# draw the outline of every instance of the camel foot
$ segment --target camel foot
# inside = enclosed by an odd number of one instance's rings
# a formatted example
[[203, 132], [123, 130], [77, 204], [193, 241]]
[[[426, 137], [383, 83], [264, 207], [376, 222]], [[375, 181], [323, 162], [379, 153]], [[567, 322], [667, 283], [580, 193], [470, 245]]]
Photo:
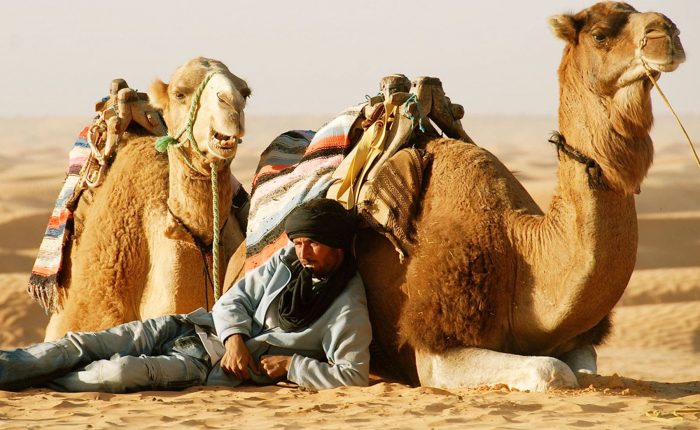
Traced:
[[505, 384], [512, 388], [524, 391], [544, 392], [552, 389], [573, 388], [578, 387], [578, 381], [572, 370], [562, 361], [553, 357], [537, 356], [522, 356], [475, 348], [461, 348], [449, 351], [443, 354], [436, 354], [416, 351], [416, 362], [421, 385], [442, 388], [449, 388], [491, 386]]

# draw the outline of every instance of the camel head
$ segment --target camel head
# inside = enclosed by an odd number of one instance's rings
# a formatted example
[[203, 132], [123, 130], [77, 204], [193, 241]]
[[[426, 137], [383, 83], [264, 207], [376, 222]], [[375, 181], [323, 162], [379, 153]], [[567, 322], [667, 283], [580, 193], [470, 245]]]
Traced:
[[[201, 57], [197, 57], [189, 61], [177, 69], [172, 76], [169, 85], [157, 79], [150, 87], [149, 96], [151, 102], [156, 108], [161, 110], [170, 134], [176, 134], [185, 127], [190, 117], [190, 111], [196, 91], [205, 78], [211, 74], [199, 97], [193, 129], [193, 134], [200, 152], [204, 154], [208, 161], [229, 160], [235, 156], [237, 147], [245, 133], [244, 120], [244, 108], [251, 91], [245, 81], [231, 73], [227, 67], [219, 61]], [[179, 139], [185, 138], [186, 134]]]
[[568, 14], [552, 17], [549, 22], [555, 34], [567, 43], [559, 69], [560, 91], [560, 128], [566, 139], [575, 139], [579, 145], [578, 149], [599, 162], [612, 188], [627, 193], [638, 188], [652, 162], [653, 150], [648, 133], [653, 121], [650, 92], [653, 85], [648, 74], [657, 80], [662, 72], [672, 72], [686, 59], [676, 25], [664, 15], [654, 12], [640, 13], [627, 3], [601, 2], [574, 15]]

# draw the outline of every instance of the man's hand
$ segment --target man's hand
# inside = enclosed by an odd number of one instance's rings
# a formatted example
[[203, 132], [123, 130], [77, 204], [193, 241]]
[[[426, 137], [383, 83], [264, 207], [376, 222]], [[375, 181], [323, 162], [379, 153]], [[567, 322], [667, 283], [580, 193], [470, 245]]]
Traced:
[[292, 356], [265, 355], [261, 357], [261, 366], [263, 371], [270, 379], [275, 380], [286, 376], [292, 360]]
[[256, 374], [260, 373], [257, 363], [255, 363], [241, 335], [235, 334], [226, 339], [224, 344], [226, 351], [221, 360], [221, 368], [226, 372], [234, 375], [242, 381], [250, 379], [249, 368]]

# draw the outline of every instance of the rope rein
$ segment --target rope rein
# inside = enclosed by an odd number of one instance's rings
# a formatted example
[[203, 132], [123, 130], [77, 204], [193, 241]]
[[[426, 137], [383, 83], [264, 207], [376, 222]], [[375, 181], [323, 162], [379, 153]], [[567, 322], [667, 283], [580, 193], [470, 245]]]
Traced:
[[[646, 75], [651, 81], [653, 85], [656, 89], [671, 112], [684, 135], [690, 147], [695, 159], [697, 165], [700, 169], [700, 158], [697, 153], [690, 137], [678, 116], [664, 93], [651, 73], [653, 70], [644, 59], [644, 58], [640, 56], [640, 60], [645, 70]], [[639, 42], [639, 50], [643, 49], [647, 42], [647, 37], [643, 37]]]
[[647, 75], [660, 95], [671, 112], [684, 135], [687, 141], [694, 156], [697, 165], [700, 169], [700, 159], [696, 151], [692, 141], [688, 134], [679, 117], [674, 110], [666, 96], [652, 75], [650, 71], [651, 70], [647, 63], [642, 58], [642, 64], [644, 65], [645, 71]]
[[[155, 144], [156, 150], [162, 153], [168, 151], [172, 148], [178, 150], [177, 154], [184, 163], [193, 171], [199, 175], [207, 176], [193, 165], [192, 161], [186, 156], [182, 147], [185, 142], [189, 142], [192, 149], [202, 158], [206, 160], [206, 156], [197, 144], [193, 130], [197, 115], [201, 95], [209, 81], [217, 72], [213, 72], [206, 75], [193, 94], [186, 125], [174, 136], [166, 135], [159, 138]], [[204, 259], [205, 273], [205, 300], [208, 306], [207, 285], [207, 278], [213, 282], [214, 296], [215, 302], [219, 299], [221, 292], [219, 273], [220, 233], [218, 183], [218, 162], [210, 162], [210, 171], [212, 194], [213, 222], [212, 265], [213, 277], [208, 270], [208, 263]], [[202, 248], [190, 233], [201, 252]], [[186, 139], [180, 140], [184, 134]]]
[[218, 175], [217, 168], [219, 163], [213, 162], [211, 164], [211, 181], [213, 200], [213, 241], [212, 246], [213, 256], [212, 269], [213, 275], [214, 299], [216, 303], [221, 295], [221, 289], [219, 275], [219, 260], [220, 242], [219, 219], [219, 211], [218, 184], [217, 179]]
[[[587, 169], [589, 184], [592, 188], [599, 188], [605, 190], [608, 188], [603, 179], [602, 170], [599, 164], [594, 160], [584, 155], [567, 144], [564, 136], [557, 132], [554, 132], [548, 141], [554, 144], [557, 148], [558, 153], [562, 152], [571, 158], [585, 165]], [[671, 112], [684, 135], [690, 147], [695, 159], [697, 165], [700, 167], [700, 159], [690, 137], [678, 116], [652, 74], [653, 70], [641, 55], [640, 60], [645, 70], [646, 74], [656, 89]], [[646, 44], [647, 40], [645, 36], [639, 43], [640, 51]]]

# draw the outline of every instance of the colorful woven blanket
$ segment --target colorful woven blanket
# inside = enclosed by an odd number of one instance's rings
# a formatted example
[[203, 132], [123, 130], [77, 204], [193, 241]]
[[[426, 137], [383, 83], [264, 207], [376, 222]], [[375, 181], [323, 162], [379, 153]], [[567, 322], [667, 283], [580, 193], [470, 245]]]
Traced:
[[74, 193], [80, 180], [80, 173], [90, 154], [90, 150], [87, 140], [88, 127], [85, 127], [80, 133], [69, 154], [69, 165], [67, 175], [52, 212], [29, 280], [28, 293], [48, 311], [55, 312], [57, 304], [57, 288], [60, 288], [60, 273], [63, 266], [64, 250], [65, 243], [70, 239], [71, 231], [67, 223], [72, 220], [73, 208], [66, 205]]
[[265, 262], [274, 252], [283, 247], [287, 240], [283, 230], [283, 222], [291, 210], [302, 203], [324, 195], [331, 183], [331, 177], [336, 168], [351, 149], [350, 132], [364, 104], [350, 108], [322, 127], [315, 133], [311, 131], [293, 131], [282, 134], [273, 141], [262, 155], [253, 181], [249, 215], [246, 236], [247, 254], [245, 270], [249, 270]]

